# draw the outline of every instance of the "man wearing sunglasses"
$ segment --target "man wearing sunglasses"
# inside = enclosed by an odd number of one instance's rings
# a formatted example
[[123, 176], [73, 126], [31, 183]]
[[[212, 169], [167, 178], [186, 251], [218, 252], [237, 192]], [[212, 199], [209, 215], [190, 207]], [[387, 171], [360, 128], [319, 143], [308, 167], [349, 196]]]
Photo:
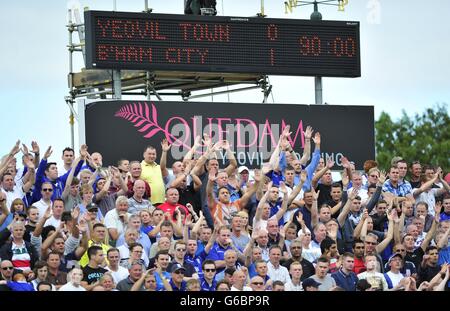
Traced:
[[171, 271], [171, 279], [169, 283], [172, 288], [172, 291], [186, 291], [186, 282], [183, 280], [186, 270], [183, 266], [177, 263], [172, 266]]
[[203, 291], [215, 291], [217, 283], [215, 279], [216, 271], [216, 266], [213, 260], [205, 260], [202, 265], [202, 269], [203, 275], [200, 279], [201, 289]]
[[[19, 270], [15, 270], [13, 265], [11, 261], [7, 260], [3, 260], [0, 265], [0, 280], [12, 281], [12, 276], [13, 278], [14, 273], [19, 273], [20, 271]], [[0, 291], [11, 291], [11, 290], [6, 284], [2, 284], [1, 286], [0, 284]]]

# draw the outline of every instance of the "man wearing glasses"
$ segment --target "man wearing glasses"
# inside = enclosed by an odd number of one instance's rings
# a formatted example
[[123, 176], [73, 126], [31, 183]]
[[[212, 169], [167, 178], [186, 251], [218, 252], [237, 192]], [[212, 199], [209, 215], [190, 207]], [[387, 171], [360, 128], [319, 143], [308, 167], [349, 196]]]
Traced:
[[265, 286], [263, 278], [260, 276], [256, 276], [252, 278], [250, 282], [250, 287], [251, 287], [253, 291], [265, 291]]
[[172, 262], [168, 264], [168, 271], [172, 271], [172, 267], [177, 265], [177, 264], [183, 267], [184, 269], [184, 276], [183, 280], [187, 282], [189, 280], [193, 278], [198, 279], [198, 275], [193, 265], [185, 261], [184, 258], [187, 250], [187, 246], [185, 241], [180, 240], [175, 243], [174, 249], [175, 248], [174, 258]]
[[41, 193], [41, 197], [39, 201], [34, 203], [33, 202], [33, 206], [37, 207], [39, 212], [38, 214], [39, 216], [38, 221], [42, 219], [44, 216], [46, 211], [49, 206], [52, 206], [52, 200], [51, 200], [53, 193], [53, 188], [51, 183], [49, 182], [46, 182], [42, 183]]
[[202, 265], [202, 269], [203, 275], [200, 279], [201, 289], [203, 291], [215, 291], [215, 290], [217, 283], [215, 279], [216, 272], [216, 268], [215, 264], [213, 260], [205, 260]]
[[[7, 260], [3, 260], [0, 265], [0, 280], [12, 281], [12, 279], [14, 272], [20, 272], [19, 270], [15, 270], [13, 265], [11, 261]], [[11, 291], [11, 290], [6, 284], [2, 284], [1, 286], [0, 284], [0, 291]]]
[[186, 270], [181, 264], [178, 263], [171, 266], [171, 279], [169, 283], [172, 288], [172, 291], [186, 291], [186, 282], [183, 280]]

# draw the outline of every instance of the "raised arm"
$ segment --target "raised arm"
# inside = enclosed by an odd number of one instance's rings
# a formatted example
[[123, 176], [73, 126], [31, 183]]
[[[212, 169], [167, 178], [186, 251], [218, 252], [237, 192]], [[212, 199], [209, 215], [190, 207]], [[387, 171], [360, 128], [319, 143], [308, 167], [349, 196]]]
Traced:
[[425, 237], [420, 246], [424, 252], [429, 245], [436, 231], [440, 218], [440, 214], [441, 206], [442, 208], [441, 202], [436, 202], [435, 207], [435, 216], [432, 225], [430, 229], [427, 233]]
[[254, 179], [255, 181], [252, 186], [248, 188], [244, 195], [243, 195], [239, 201], [239, 205], [241, 209], [245, 207], [251, 198], [256, 192], [260, 185], [263, 178], [263, 177], [260, 170], [255, 170], [254, 173]]
[[316, 173], [312, 179], [312, 187], [315, 188], [317, 187], [318, 183], [318, 182], [323, 175], [334, 166], [334, 161], [333, 161], [329, 159], [328, 158], [327, 163], [320, 171]]
[[167, 162], [167, 154], [171, 147], [166, 138], [164, 138], [161, 143], [162, 151], [160, 161], [160, 166], [161, 172], [163, 177], [167, 177], [169, 175], [169, 171], [168, 171], [166, 166]]
[[0, 208], [2, 213], [0, 216], [0, 225], [2, 225], [5, 221], [7, 217], [10, 213], [10, 211], [7, 206], [6, 203], [6, 196], [1, 190], [0, 192]]
[[[267, 201], [267, 199], [269, 195], [269, 191], [266, 191], [259, 202], [255, 213], [255, 222], [261, 220], [262, 212], [263, 212], [263, 208]], [[273, 183], [271, 182], [269, 182], [267, 186], [267, 189], [269, 189], [272, 187]]]
[[388, 229], [385, 239], [379, 243], [376, 247], [376, 252], [380, 254], [389, 244], [391, 241], [393, 237], [394, 229], [394, 218], [397, 213], [396, 209], [392, 210], [390, 214], [387, 215], [389, 220]]
[[71, 186], [75, 172], [75, 168], [81, 160], [81, 157], [79, 156], [73, 161], [72, 165], [72, 169], [71, 169], [66, 181], [66, 184], [63, 191], [62, 195], [62, 199], [64, 200], [68, 197]]
[[366, 205], [366, 207], [369, 213], [371, 212], [376, 205], [381, 195], [382, 187], [386, 179], [385, 174], [383, 171], [380, 171], [380, 177], [378, 178], [377, 187], [375, 192]]
[[238, 166], [238, 164], [234, 154], [231, 150], [231, 147], [228, 141], [224, 140], [222, 144], [222, 148], [226, 151], [227, 160], [228, 159], [230, 163], [229, 164], [225, 169], [225, 172], [230, 176], [232, 175]]
[[437, 246], [439, 250], [444, 248], [447, 247], [448, 243], [448, 239], [450, 234], [450, 226], [445, 232], [444, 234], [438, 242], [437, 240]]
[[[305, 141], [304, 149], [303, 154], [299, 161], [301, 165], [304, 165], [309, 161], [311, 153], [311, 146], [310, 141], [312, 136], [313, 130], [314, 129], [310, 126], [307, 126], [307, 127], [304, 133]], [[295, 153], [291, 152], [292, 153], [295, 155]]]
[[33, 186], [36, 180], [36, 177], [35, 166], [34, 162], [29, 159], [27, 155], [24, 160], [25, 164], [28, 169], [27, 176], [28, 174], [27, 182], [23, 185], [22, 190], [26, 193], [30, 191], [30, 190]]
[[311, 210], [311, 227], [313, 227], [317, 224], [319, 220], [318, 203], [318, 199], [320, 194], [320, 190], [316, 192], [314, 187], [312, 187], [311, 190], [313, 198], [313, 200]]
[[212, 169], [209, 172], [208, 180], [206, 189], [208, 206], [210, 210], [212, 210], [216, 204], [216, 200], [214, 197], [213, 189], [214, 183], [216, 180], [217, 179], [216, 174], [216, 170]]
[[[422, 193], [430, 189], [433, 185], [439, 178], [439, 172], [436, 172], [432, 178], [428, 181], [423, 184], [418, 188], [413, 189], [413, 197], [416, 198]], [[446, 182], [442, 183], [445, 184], [446, 184]]]
[[283, 216], [286, 213], [288, 205], [288, 198], [287, 189], [284, 183], [285, 182], [280, 182], [280, 191], [283, 192], [283, 199], [281, 207], [277, 212], [275, 215], [277, 221], [279, 221]]
[[206, 134], [202, 135], [204, 136], [203, 142], [206, 147], [206, 151], [205, 152], [197, 161], [192, 171], [192, 174], [194, 174], [198, 176], [202, 175], [205, 171], [205, 167], [204, 167], [206, 162], [209, 158], [211, 154], [215, 151], [214, 145], [213, 145], [210, 137]]
[[[364, 209], [361, 220], [358, 223], [354, 230], [353, 235], [354, 239], [356, 239], [360, 238], [361, 234], [361, 231], [363, 227], [364, 224], [366, 228], [365, 228], [367, 233], [367, 224], [366, 219], [368, 219], [368, 213], [367, 209]], [[364, 236], [366, 235], [365, 233]]]
[[0, 175], [4, 175], [3, 174], [6, 170], [9, 164], [14, 158], [16, 154], [20, 151], [20, 140], [18, 140], [11, 150], [0, 164]]
[[342, 227], [343, 227], [348, 214], [349, 213], [351, 204], [353, 200], [357, 195], [358, 191], [357, 189], [353, 189], [351, 193], [349, 194], [349, 198], [345, 204], [342, 211], [341, 212], [338, 217], [337, 220], [341, 228]]
[[195, 137], [194, 144], [191, 149], [187, 152], [183, 158], [183, 163], [184, 163], [191, 160], [194, 156], [196, 151], [201, 145], [201, 138], [199, 135]]

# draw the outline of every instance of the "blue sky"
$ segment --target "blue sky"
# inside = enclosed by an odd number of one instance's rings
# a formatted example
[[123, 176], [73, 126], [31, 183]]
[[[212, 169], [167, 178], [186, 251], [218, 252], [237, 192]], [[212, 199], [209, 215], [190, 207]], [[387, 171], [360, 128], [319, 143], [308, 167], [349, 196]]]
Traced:
[[[324, 19], [335, 20], [355, 20], [361, 22], [361, 49], [362, 77], [354, 79], [324, 78], [324, 101], [330, 104], [345, 105], [375, 105], [375, 118], [384, 110], [394, 118], [400, 117], [402, 108], [410, 115], [421, 112], [437, 103], [450, 103], [450, 42], [448, 38], [450, 31], [450, 0], [433, 0], [425, 2], [418, 0], [350, 0], [345, 12], [338, 12], [336, 7], [319, 7]], [[0, 60], [0, 102], [3, 109], [3, 117], [0, 123], [0, 154], [7, 153], [16, 140], [20, 139], [30, 145], [31, 140], [37, 140], [43, 149], [52, 144], [55, 151], [53, 157], [58, 160], [62, 149], [70, 144], [69, 110], [63, 98], [67, 95], [68, 53], [66, 48], [68, 35], [65, 25], [67, 21], [67, 8], [75, 4], [95, 10], [113, 10], [113, 0], [69, 1], [43, 1], [0, 1], [2, 50]], [[273, 87], [273, 100], [278, 103], [314, 104], [314, 79], [310, 77], [292, 77], [270, 76]], [[219, 14], [233, 16], [253, 16], [260, 11], [260, 0], [217, 0]], [[290, 14], [285, 14], [283, 0], [265, 0], [265, 14], [272, 18], [309, 19], [312, 7], [298, 7]], [[155, 13], [183, 13], [183, 0], [148, 0]], [[261, 90], [232, 93], [229, 99], [234, 102], [262, 102]], [[117, 11], [143, 11], [144, 0], [117, 0]], [[75, 61], [75, 71], [79, 71], [83, 65], [81, 55], [77, 55]], [[228, 101], [228, 96], [216, 96], [213, 101]]]

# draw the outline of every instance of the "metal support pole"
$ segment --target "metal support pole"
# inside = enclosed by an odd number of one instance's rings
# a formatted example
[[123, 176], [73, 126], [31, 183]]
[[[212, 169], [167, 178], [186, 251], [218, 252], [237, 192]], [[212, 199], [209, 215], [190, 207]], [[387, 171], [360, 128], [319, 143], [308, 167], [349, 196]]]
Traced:
[[[320, 105], [323, 103], [322, 96], [323, 95], [322, 90], [322, 77], [316, 75], [315, 80], [315, 103], [316, 105]], [[322, 20], [322, 16], [320, 12], [318, 10], [318, 4], [316, 0], [314, 3], [314, 11], [311, 15], [311, 20]]]
[[113, 70], [113, 87], [114, 91], [113, 98], [116, 99], [121, 99], [122, 92], [121, 79], [121, 74], [120, 70]]
[[74, 126], [73, 101], [73, 53], [74, 49], [73, 44], [73, 35], [74, 27], [72, 19], [72, 10], [68, 8], [68, 18], [69, 46], [68, 51], [69, 49], [69, 77], [68, 75], [69, 90], [71, 98], [68, 104], [71, 111], [69, 118], [70, 129], [71, 137], [71, 145], [72, 149], [75, 149], [75, 141], [74, 137], [75, 133]]

